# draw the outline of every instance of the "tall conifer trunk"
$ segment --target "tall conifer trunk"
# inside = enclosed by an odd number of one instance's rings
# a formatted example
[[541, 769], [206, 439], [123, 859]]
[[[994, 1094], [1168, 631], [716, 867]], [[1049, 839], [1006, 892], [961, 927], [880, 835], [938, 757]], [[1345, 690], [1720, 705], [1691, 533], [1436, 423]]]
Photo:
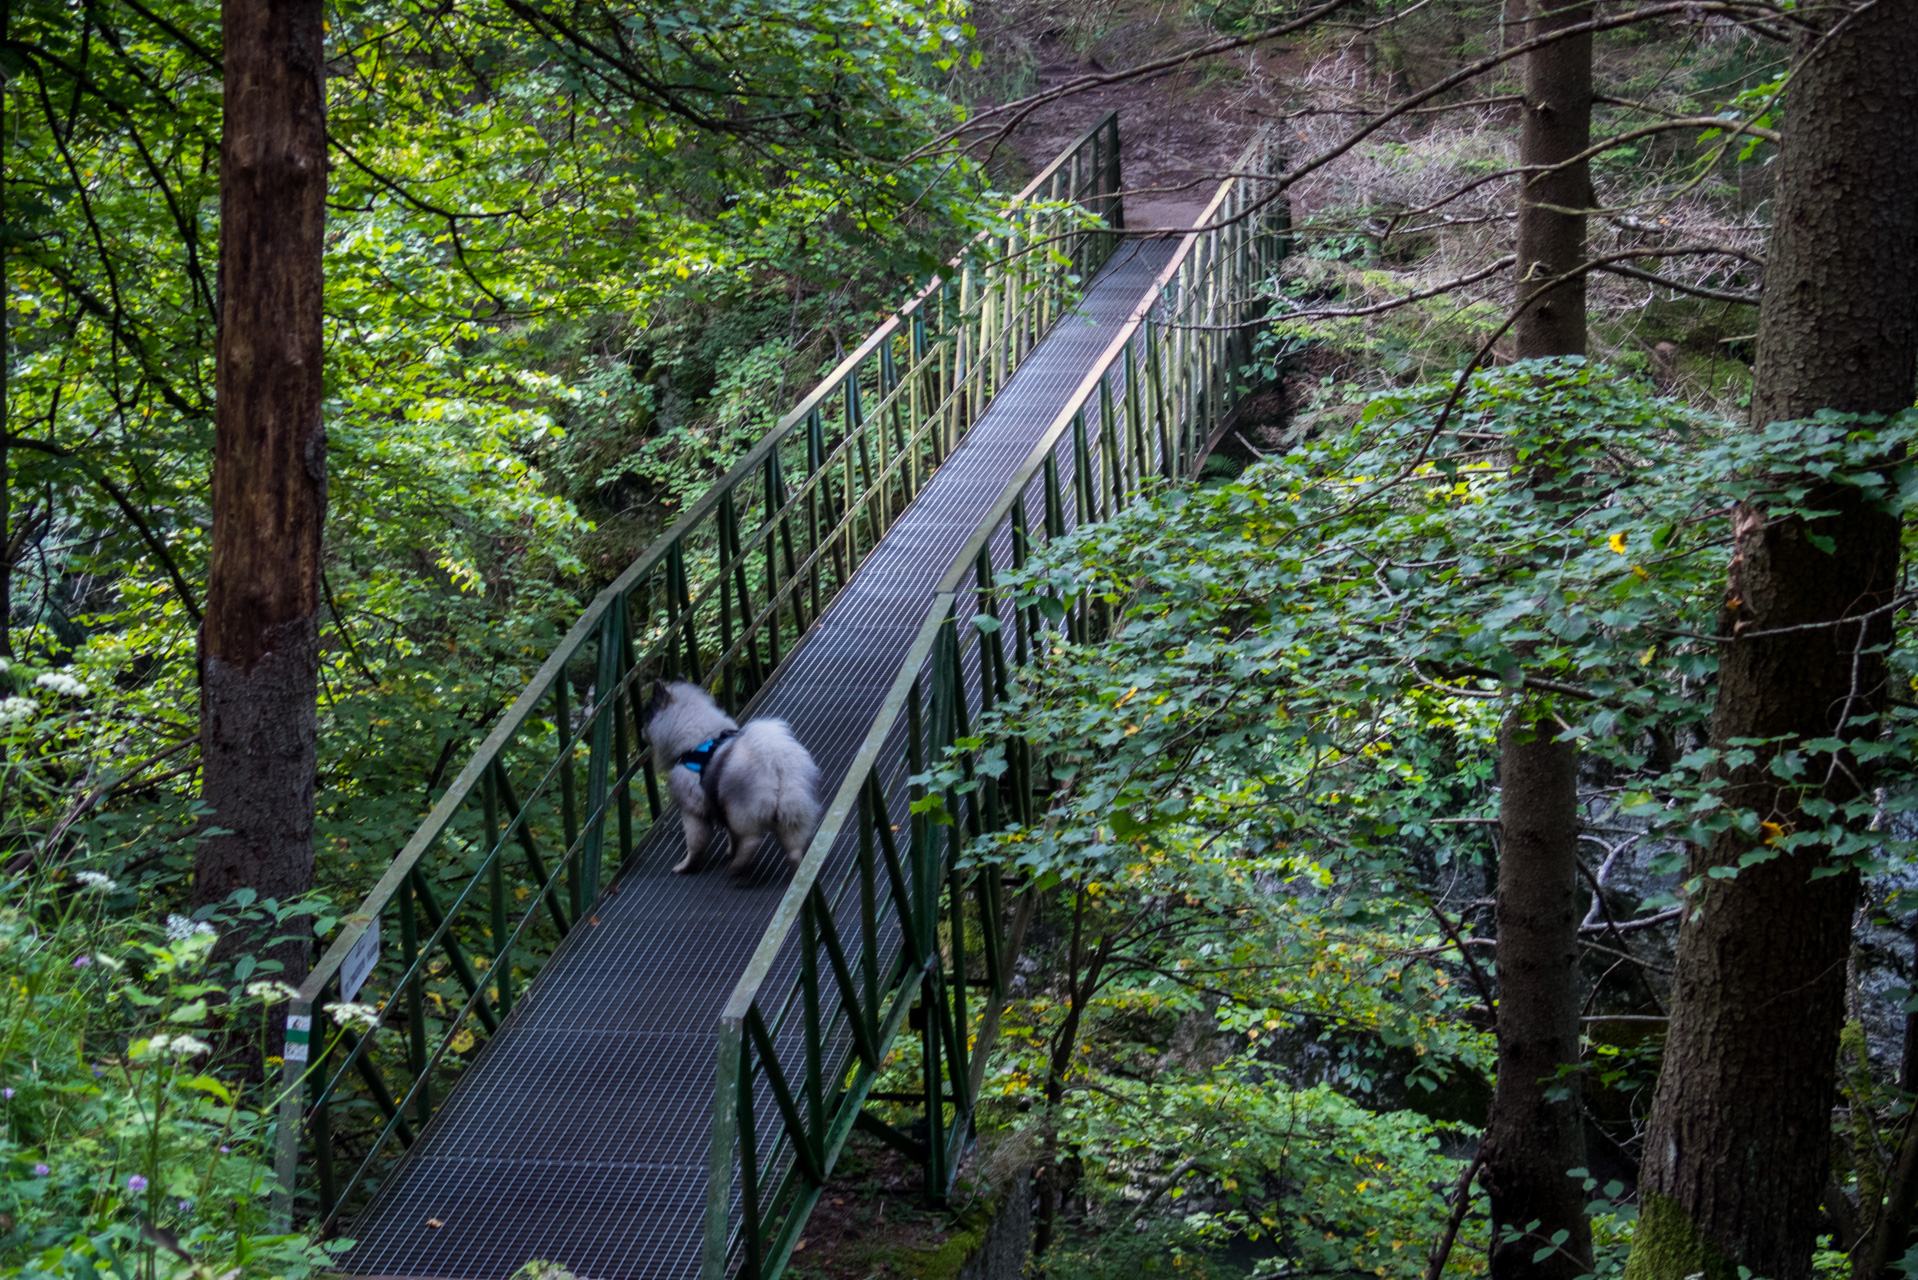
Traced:
[[[200, 647], [203, 790], [212, 826], [230, 833], [205, 838], [195, 859], [195, 900], [215, 902], [241, 886], [280, 900], [309, 888], [312, 880], [320, 555], [326, 492], [325, 438], [322, 426], [322, 246], [326, 169], [320, 0], [225, 0], [219, 329], [211, 571]], [[304, 947], [281, 948], [291, 976], [304, 971]]]
[[[1823, 1189], [1856, 876], [1813, 877], [1826, 863], [1816, 849], [1778, 856], [1717, 880], [1705, 873], [1737, 864], [1754, 842], [1730, 832], [1693, 851], [1690, 874], [1705, 878], [1679, 934], [1670, 1029], [1643, 1156], [1640, 1219], [1628, 1268], [1632, 1280], [1734, 1277], [1740, 1265], [1773, 1280], [1807, 1280]], [[1762, 302], [1751, 420], [1755, 426], [1806, 417], [1820, 408], [1883, 414], [1911, 406], [1918, 349], [1918, 169], [1906, 161], [1918, 146], [1918, 8], [1907, 1], [1864, 7], [1800, 69], [1786, 103], [1774, 220]], [[1900, 522], [1837, 489], [1810, 499], [1837, 512], [1811, 523], [1740, 508], [1719, 633], [1739, 637], [1722, 648], [1712, 740], [1721, 747], [1740, 739], [1870, 738], [1886, 693], [1884, 662], [1870, 650], [1890, 640], [1890, 615], [1852, 622], [1885, 604], [1897, 589]], [[1810, 822], [1768, 767], [1776, 749], [1760, 748], [1754, 763], [1726, 772], [1727, 799], [1788, 831]], [[1827, 799], [1852, 800], [1870, 780], [1857, 761], [1810, 752], [1808, 779], [1824, 778]], [[1793, 51], [1802, 60], [1816, 41], [1801, 35]]]
[[[1491, 1261], [1494, 1280], [1569, 1280], [1591, 1270], [1590, 1238], [1582, 1187], [1567, 1172], [1586, 1164], [1582, 1120], [1574, 1100], [1547, 1096], [1560, 1066], [1580, 1061], [1577, 912], [1577, 748], [1555, 740], [1559, 728], [1545, 709], [1527, 706], [1509, 716], [1501, 732], [1499, 865], [1497, 894], [1498, 1058], [1496, 1087], [1485, 1139], [1485, 1173], [1495, 1237]], [[1582, 162], [1545, 174], [1527, 173], [1518, 206], [1516, 355], [1522, 358], [1585, 354], [1587, 344], [1584, 276], [1545, 287], [1584, 262], [1590, 182]], [[1562, 39], [1527, 55], [1520, 160], [1526, 168], [1559, 165], [1589, 145], [1592, 89], [1592, 39], [1589, 33]], [[1556, 0], [1533, 0], [1535, 15], [1522, 33], [1528, 40], [1591, 19], [1589, 3], [1556, 8]], [[1532, 476], [1535, 489], [1548, 493], [1556, 481], [1548, 470]]]
[[[1592, 35], [1588, 32], [1559, 39], [1526, 55], [1519, 162], [1527, 171], [1520, 191], [1516, 229], [1517, 304], [1524, 307], [1513, 328], [1518, 359], [1587, 353], [1586, 281], [1582, 273], [1548, 288], [1548, 282], [1575, 270], [1585, 259], [1587, 235], [1585, 211], [1593, 200], [1588, 163], [1564, 164], [1590, 145], [1592, 97]], [[1594, 14], [1589, 3], [1558, 4], [1558, 0], [1530, 0], [1534, 15], [1523, 29], [1523, 39], [1541, 38], [1556, 30], [1589, 22]]]

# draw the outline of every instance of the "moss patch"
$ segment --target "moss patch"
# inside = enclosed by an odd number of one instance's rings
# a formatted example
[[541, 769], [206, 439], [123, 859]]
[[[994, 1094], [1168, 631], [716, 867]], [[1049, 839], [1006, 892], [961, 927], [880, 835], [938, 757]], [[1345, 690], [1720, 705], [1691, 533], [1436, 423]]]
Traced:
[[954, 1280], [964, 1265], [983, 1244], [985, 1239], [985, 1229], [982, 1225], [973, 1230], [961, 1231], [951, 1235], [937, 1248], [932, 1250], [904, 1251], [898, 1261], [907, 1267], [905, 1273], [919, 1280]]
[[1672, 1198], [1648, 1190], [1644, 1192], [1624, 1280], [1683, 1280], [1701, 1273], [1706, 1280], [1737, 1280], [1738, 1267], [1703, 1236], [1682, 1207]]
[[806, 1225], [801, 1248], [796, 1249], [785, 1274], [793, 1280], [955, 1280], [964, 1265], [981, 1249], [999, 1203], [993, 1193], [969, 1194], [970, 1180], [962, 1174], [954, 1208], [926, 1208], [920, 1169], [863, 1133], [854, 1133]]

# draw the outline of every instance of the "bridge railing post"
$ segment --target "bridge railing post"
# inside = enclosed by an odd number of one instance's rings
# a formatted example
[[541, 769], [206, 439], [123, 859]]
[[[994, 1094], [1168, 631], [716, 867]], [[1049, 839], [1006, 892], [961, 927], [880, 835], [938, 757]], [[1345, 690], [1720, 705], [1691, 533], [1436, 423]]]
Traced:
[[738, 1018], [722, 1018], [719, 1027], [707, 1203], [704, 1224], [701, 1271], [702, 1280], [724, 1280], [732, 1234], [732, 1210], [736, 1143], [741, 1139], [739, 1126], [742, 1073], [742, 1024]]

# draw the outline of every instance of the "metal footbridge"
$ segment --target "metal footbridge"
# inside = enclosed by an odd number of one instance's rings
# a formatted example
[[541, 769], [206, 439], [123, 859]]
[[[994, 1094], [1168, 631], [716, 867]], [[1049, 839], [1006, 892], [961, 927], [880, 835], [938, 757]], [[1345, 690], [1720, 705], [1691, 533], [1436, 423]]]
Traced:
[[[880, 327], [589, 607], [444, 793], [308, 977], [291, 1009], [278, 1146], [279, 1211], [293, 1222], [355, 1241], [337, 1265], [352, 1276], [503, 1280], [536, 1258], [597, 1280], [778, 1276], [851, 1131], [862, 1128], [918, 1161], [937, 1199], [960, 1157], [1029, 901], [998, 870], [961, 868], [957, 854], [972, 833], [1043, 819], [1050, 771], [1022, 747], [997, 783], [945, 798], [940, 823], [911, 779], [948, 750], [1048, 633], [1097, 634], [1097, 607], [1019, 606], [995, 589], [993, 570], [1124, 505], [1144, 487], [1190, 476], [1232, 397], [1253, 286], [1277, 266], [1284, 205], [1270, 202], [1271, 144], [1255, 141], [1190, 233], [1124, 238], [1116, 117], [1109, 116], [1039, 174], [994, 232]], [[717, 850], [702, 874], [673, 876], [683, 837], [650, 761], [638, 712], [654, 677], [700, 680], [737, 714], [783, 716], [820, 763], [824, 820], [796, 874], [770, 846], [745, 878], [730, 877]], [[343, 999], [379, 1011], [373, 1024], [336, 1008]]]

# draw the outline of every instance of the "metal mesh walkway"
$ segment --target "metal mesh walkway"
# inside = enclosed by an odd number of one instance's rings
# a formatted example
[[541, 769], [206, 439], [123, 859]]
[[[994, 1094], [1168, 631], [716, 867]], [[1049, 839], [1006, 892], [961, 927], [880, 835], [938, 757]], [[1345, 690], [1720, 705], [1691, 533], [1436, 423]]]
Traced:
[[[533, 1258], [553, 1261], [594, 1280], [657, 1280], [698, 1275], [710, 1157], [715, 1027], [719, 1012], [782, 898], [788, 876], [784, 861], [770, 848], [744, 884], [724, 871], [722, 849], [699, 876], [670, 875], [683, 850], [677, 821], [656, 823], [636, 858], [585, 928], [575, 929], [440, 1112], [348, 1233], [359, 1242], [340, 1262], [351, 1275], [496, 1280]], [[822, 799], [836, 789], [925, 618], [935, 586], [1174, 250], [1170, 240], [1126, 243], [1094, 282], [1082, 307], [1045, 337], [758, 699], [753, 712], [788, 719], [820, 764]]]

